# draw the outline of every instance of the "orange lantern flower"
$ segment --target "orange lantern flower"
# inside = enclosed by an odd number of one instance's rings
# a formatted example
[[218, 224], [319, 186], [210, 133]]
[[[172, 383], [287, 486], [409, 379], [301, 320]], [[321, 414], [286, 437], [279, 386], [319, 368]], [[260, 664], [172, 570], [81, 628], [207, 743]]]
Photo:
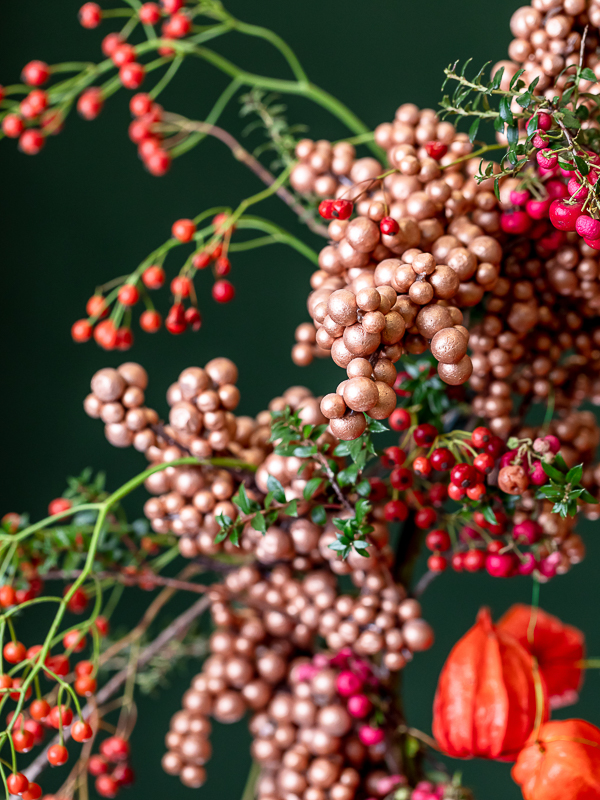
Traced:
[[600, 796], [600, 730], [589, 722], [578, 719], [550, 721], [542, 726], [536, 736], [533, 735], [519, 755], [511, 773], [516, 783], [520, 785], [525, 800], [597, 800]]
[[514, 637], [494, 627], [487, 607], [479, 611], [476, 623], [454, 646], [441, 672], [434, 703], [433, 733], [442, 750], [449, 755], [460, 758], [478, 757], [507, 760], [514, 760], [530, 735], [536, 722], [536, 679], [540, 704], [540, 715], [547, 715], [545, 686], [539, 672], [534, 676], [532, 657]]
[[[585, 649], [585, 635], [575, 627], [565, 624], [556, 617], [527, 605], [515, 604], [498, 622], [497, 627], [513, 636], [536, 658], [547, 688], [551, 708], [560, 708], [576, 702], [583, 677], [583, 671], [578, 664], [584, 657]], [[528, 637], [528, 633], [532, 633], [532, 643]]]

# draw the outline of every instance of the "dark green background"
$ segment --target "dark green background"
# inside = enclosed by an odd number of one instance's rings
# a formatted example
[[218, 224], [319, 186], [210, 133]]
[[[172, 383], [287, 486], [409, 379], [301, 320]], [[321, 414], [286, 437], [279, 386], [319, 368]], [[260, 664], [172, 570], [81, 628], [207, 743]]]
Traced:
[[[127, 92], [113, 97], [94, 124], [70, 117], [65, 130], [35, 159], [20, 154], [12, 141], [1, 141], [0, 191], [2, 219], [2, 457], [4, 468], [1, 511], [30, 511], [35, 519], [43, 515], [48, 501], [63, 491], [65, 474], [76, 474], [88, 464], [105, 469], [113, 489], [144, 466], [139, 453], [112, 449], [104, 438], [100, 424], [85, 417], [81, 405], [94, 370], [126, 360], [121, 355], [105, 353], [92, 344], [77, 346], [70, 341], [69, 329], [95, 285], [132, 270], [147, 253], [167, 238], [172, 221], [217, 204], [234, 204], [260, 188], [256, 179], [234, 163], [219, 143], [209, 141], [177, 163], [166, 178], [153, 179], [143, 169], [127, 136]], [[371, 127], [391, 118], [401, 101], [432, 107], [439, 101], [442, 68], [455, 59], [473, 56], [475, 65], [505, 57], [509, 36], [508, 21], [519, 0], [408, 1], [404, 0], [301, 0], [297, 2], [232, 0], [229, 9], [243, 19], [272, 27], [293, 46], [313, 80], [344, 101]], [[320, 362], [301, 372], [288, 357], [295, 325], [307, 318], [305, 306], [310, 266], [294, 252], [278, 246], [235, 256], [232, 277], [238, 292], [235, 302], [223, 308], [210, 301], [208, 275], [196, 281], [205, 324], [200, 334], [180, 336], [138, 334], [134, 349], [126, 356], [144, 363], [151, 375], [149, 403], [164, 412], [164, 390], [183, 368], [224, 354], [240, 365], [241, 412], [254, 414], [291, 383], [306, 383], [316, 392], [325, 392], [339, 381], [339, 370], [329, 362]], [[452, 644], [471, 625], [479, 605], [487, 602], [498, 616], [514, 601], [528, 601], [531, 589], [529, 580], [496, 581], [485, 576], [451, 575], [436, 580], [423, 599], [425, 615], [436, 627], [437, 645], [405, 670], [406, 704], [411, 724], [430, 731], [430, 710], [437, 674]], [[0, 18], [1, 83], [15, 82], [24, 63], [35, 57], [50, 62], [99, 59], [99, 39], [111, 28], [108, 22], [98, 31], [83, 31], [76, 22], [78, 3], [71, 0], [31, 0], [26, 3], [3, 3]], [[192, 793], [159, 769], [163, 734], [190, 678], [183, 674], [157, 699], [140, 701], [141, 718], [133, 738], [137, 785], [128, 793], [131, 798], [189, 797]], [[584, 564], [542, 588], [542, 606], [585, 629], [591, 655], [600, 655], [600, 627], [597, 620], [597, 535], [589, 523], [585, 526], [590, 554]], [[240, 797], [249, 761], [244, 727], [217, 727], [213, 739], [216, 751], [202, 798]], [[201, 120], [225, 85], [222, 77], [202, 62], [189, 62], [160, 101], [168, 108]], [[506, 800], [520, 796], [504, 763], [456, 762], [479, 800]], [[267, 45], [232, 35], [215, 44], [219, 50], [250, 70], [284, 77], [286, 67]], [[309, 123], [311, 136], [333, 138], [345, 135], [341, 125], [300, 99], [290, 101], [290, 121]], [[589, 674], [577, 713], [600, 724], [600, 686], [596, 674]], [[315, 236], [301, 231], [292, 215], [275, 200], [258, 210], [318, 246]], [[125, 619], [137, 619], [148, 597], [132, 591]], [[224, 119], [230, 129], [240, 131], [235, 104]], [[48, 790], [62, 776], [46, 776]], [[156, 299], [165, 308], [166, 293]], [[180, 267], [173, 258], [171, 275]], [[133, 505], [139, 511], [142, 494]]]

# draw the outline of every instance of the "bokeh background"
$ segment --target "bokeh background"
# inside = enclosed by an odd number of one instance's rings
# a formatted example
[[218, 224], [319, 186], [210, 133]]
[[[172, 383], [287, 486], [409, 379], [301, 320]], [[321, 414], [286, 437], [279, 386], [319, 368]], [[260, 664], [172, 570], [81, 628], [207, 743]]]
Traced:
[[[99, 119], [90, 124], [74, 116], [38, 157], [23, 156], [9, 140], [0, 142], [0, 190], [2, 235], [1, 378], [3, 472], [0, 511], [29, 511], [34, 519], [43, 516], [49, 500], [63, 492], [65, 475], [75, 475], [88, 465], [107, 471], [109, 487], [115, 488], [144, 466], [138, 452], [113, 450], [104, 439], [101, 424], [85, 417], [81, 405], [94, 370], [130, 359], [141, 361], [150, 371], [149, 405], [165, 412], [164, 391], [186, 365], [201, 365], [218, 354], [233, 358], [240, 367], [241, 413], [254, 414], [290, 384], [305, 383], [318, 395], [339, 382], [339, 370], [328, 360], [299, 371], [289, 359], [295, 325], [307, 318], [305, 303], [311, 266], [282, 245], [235, 255], [232, 274], [238, 297], [228, 306], [218, 306], [210, 298], [209, 276], [200, 275], [197, 285], [204, 322], [201, 332], [180, 337], [142, 334], [135, 325], [136, 343], [127, 356], [71, 343], [69, 330], [95, 285], [132, 270], [149, 251], [168, 238], [172, 222], [217, 204], [235, 204], [261, 187], [256, 179], [231, 159], [221, 144], [208, 140], [178, 162], [164, 179], [151, 178], [143, 169], [127, 136], [129, 92], [121, 91], [109, 101]], [[230, 0], [227, 7], [241, 19], [274, 28], [295, 49], [312, 80], [346, 102], [370, 127], [393, 118], [396, 107], [407, 100], [431, 108], [439, 102], [443, 68], [453, 60], [473, 57], [475, 65], [504, 58], [510, 37], [508, 22], [519, 0], [419, 0], [347, 0], [343, 3], [318, 0]], [[404, 670], [405, 704], [411, 725], [430, 732], [431, 707], [437, 675], [452, 645], [472, 623], [480, 604], [489, 604], [497, 617], [513, 602], [531, 599], [531, 583], [526, 578], [500, 582], [483, 575], [446, 575], [434, 582], [423, 598], [424, 616], [436, 626], [436, 645]], [[78, 0], [30, 0], [26, 3], [3, 3], [0, 13], [0, 83], [15, 83], [24, 64], [35, 57], [51, 63], [67, 60], [100, 60], [100, 38], [112, 29], [109, 21], [96, 31], [84, 31], [77, 23]], [[160, 770], [164, 733], [194, 670], [172, 674], [169, 686], [156, 697], [140, 699], [140, 720], [132, 739], [137, 782], [127, 793], [130, 798], [192, 797], [192, 793]], [[570, 573], [541, 588], [541, 606], [585, 630], [591, 656], [600, 656], [597, 566], [600, 559], [597, 526], [583, 523], [589, 558]], [[250, 760], [245, 725], [215, 727], [208, 783], [196, 793], [206, 800], [241, 797]], [[189, 61], [159, 100], [168, 108], [202, 120], [226, 82], [205, 63]], [[453, 762], [480, 800], [506, 800], [521, 797], [504, 763]], [[286, 66], [268, 45], [231, 34], [215, 47], [240, 65], [258, 73], [286, 76]], [[290, 123], [306, 123], [313, 138], [340, 138], [345, 131], [323, 111], [298, 98], [288, 100]], [[593, 671], [587, 677], [579, 705], [557, 716], [581, 715], [600, 725], [600, 681]], [[318, 249], [319, 242], [275, 199], [258, 209]], [[149, 596], [132, 589], [118, 619], [123, 625], [138, 619]], [[225, 127], [238, 132], [243, 128], [235, 101], [223, 119]], [[45, 776], [46, 790], [58, 787], [62, 774]], [[140, 514], [143, 491], [132, 500], [132, 512]], [[156, 301], [165, 310], [168, 299], [165, 291]], [[173, 273], [180, 267], [175, 259], [167, 262]]]

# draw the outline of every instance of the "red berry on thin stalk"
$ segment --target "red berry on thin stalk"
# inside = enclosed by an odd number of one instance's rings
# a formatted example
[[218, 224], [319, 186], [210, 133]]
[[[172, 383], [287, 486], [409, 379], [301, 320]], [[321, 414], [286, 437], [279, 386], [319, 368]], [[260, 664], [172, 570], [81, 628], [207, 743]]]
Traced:
[[8, 608], [14, 605], [16, 600], [16, 593], [13, 587], [9, 585], [5, 585], [0, 588], [0, 606], [3, 608]]
[[45, 719], [51, 711], [51, 707], [47, 701], [43, 699], [35, 699], [31, 704], [29, 708], [29, 713], [32, 718], [37, 721], [41, 721]]
[[215, 265], [215, 272], [220, 278], [230, 273], [231, 269], [231, 263], [229, 259], [225, 256], [221, 256], [216, 260]]
[[192, 25], [191, 19], [186, 14], [180, 13], [174, 13], [168, 20], [163, 23], [162, 29], [162, 33], [165, 38], [174, 39], [182, 39], [190, 33]]
[[118, 299], [124, 306], [134, 306], [138, 301], [140, 296], [139, 291], [135, 285], [131, 284], [125, 284], [119, 288]]
[[105, 299], [102, 295], [95, 295], [90, 297], [86, 304], [86, 313], [91, 317], [105, 317], [108, 313], [108, 308]]
[[424, 456], [419, 456], [414, 459], [413, 464], [413, 471], [418, 475], [422, 477], [427, 477], [431, 473], [432, 467], [429, 459]]
[[94, 120], [100, 113], [103, 107], [104, 102], [102, 94], [102, 90], [98, 87], [91, 87], [82, 93], [77, 102], [77, 110], [81, 117], [89, 121]]
[[410, 414], [406, 409], [400, 408], [396, 408], [389, 417], [389, 424], [391, 429], [398, 432], [406, 430], [411, 426], [411, 418]]
[[234, 299], [235, 294], [235, 290], [232, 284], [226, 280], [219, 280], [213, 285], [212, 292], [212, 296], [214, 300], [220, 303], [227, 303]]
[[63, 703], [63, 705], [53, 707], [47, 717], [48, 724], [58, 730], [61, 726], [66, 727], [70, 725], [73, 719], [73, 713], [70, 708], [66, 707]]
[[88, 764], [88, 771], [91, 775], [96, 776], [104, 774], [108, 771], [108, 765], [105, 759], [99, 755], [95, 754], [90, 757]]
[[482, 570], [485, 565], [486, 559], [486, 554], [481, 550], [473, 549], [466, 552], [463, 557], [463, 566], [466, 571], [471, 572], [476, 572]]
[[323, 218], [329, 220], [334, 218], [334, 200], [330, 199], [325, 199], [320, 202], [318, 208], [319, 215]]
[[93, 2], [87, 2], [79, 9], [78, 16], [81, 26], [87, 29], [92, 29], [98, 27], [102, 19], [102, 11], [99, 5]]
[[342, 199], [334, 200], [333, 207], [333, 217], [342, 220], [348, 219], [351, 215], [354, 207], [351, 201]]
[[95, 620], [95, 626], [100, 635], [101, 636], [105, 636], [109, 633], [110, 627], [110, 623], [106, 617], [102, 615], [98, 615]]
[[399, 232], [399, 225], [397, 221], [391, 217], [384, 217], [380, 222], [380, 229], [382, 234], [387, 235], [393, 236]]
[[209, 255], [204, 251], [196, 253], [193, 257], [192, 262], [193, 266], [197, 269], [204, 269], [209, 265], [211, 260]]
[[400, 467], [393, 470], [390, 475], [390, 483], [393, 488], [403, 491], [411, 487], [413, 483], [413, 477], [411, 471], [404, 467]]
[[95, 693], [97, 688], [97, 683], [96, 679], [90, 676], [80, 676], [75, 680], [74, 686], [76, 693], [81, 696], [88, 697]]
[[28, 63], [22, 70], [21, 77], [24, 83], [33, 86], [41, 86], [47, 81], [50, 75], [50, 70], [48, 66], [45, 62], [39, 60], [35, 60]]
[[3, 653], [4, 658], [8, 663], [17, 664], [23, 661], [26, 657], [26, 647], [20, 642], [11, 642], [4, 644]]
[[451, 541], [448, 532], [440, 529], [435, 529], [428, 533], [425, 540], [426, 547], [432, 551], [437, 551], [444, 552], [450, 549]]
[[81, 319], [74, 323], [71, 328], [71, 336], [74, 341], [80, 343], [89, 341], [92, 337], [93, 333], [93, 326], [89, 323], [87, 319]]
[[109, 762], [117, 762], [125, 760], [128, 758], [130, 751], [129, 743], [121, 737], [117, 736], [112, 736], [103, 741], [100, 746], [100, 752]]
[[130, 98], [129, 107], [131, 112], [135, 117], [139, 117], [143, 116], [151, 111], [153, 104], [153, 99], [148, 93], [137, 93]]
[[140, 8], [138, 13], [141, 23], [148, 25], [153, 25], [158, 23], [162, 17], [162, 13], [160, 7], [155, 2], [146, 2]]
[[161, 0], [161, 4], [163, 7], [166, 13], [172, 15], [178, 11], [182, 8], [184, 4], [184, 0]]
[[437, 514], [433, 508], [429, 507], [425, 507], [418, 510], [415, 516], [415, 524], [418, 528], [423, 529], [429, 528], [436, 522]]
[[114, 325], [113, 321], [109, 319], [110, 320], [104, 320], [97, 324], [94, 330], [94, 338], [98, 345], [107, 350], [112, 350], [116, 347], [118, 339], [118, 332]]
[[51, 766], [62, 766], [68, 761], [68, 753], [67, 748], [63, 745], [57, 744], [50, 747], [47, 754], [48, 760]]
[[440, 160], [448, 151], [448, 147], [444, 142], [436, 141], [430, 141], [425, 144], [425, 149], [428, 155], [432, 158], [436, 160]]
[[173, 223], [171, 231], [174, 238], [183, 243], [186, 243], [191, 241], [196, 230], [196, 225], [192, 219], [180, 219]]
[[140, 316], [140, 326], [142, 330], [148, 333], [152, 333], [157, 332], [160, 328], [162, 323], [162, 319], [160, 314], [157, 310], [149, 309], [143, 312]]
[[142, 280], [145, 286], [149, 289], [159, 289], [164, 285], [166, 277], [164, 269], [161, 266], [153, 265], [146, 268], [142, 274]]
[[402, 500], [389, 500], [384, 507], [384, 515], [386, 520], [391, 522], [394, 521], [405, 521], [408, 515], [408, 507]]
[[18, 753], [27, 753], [32, 749], [35, 743], [34, 736], [30, 731], [24, 730], [13, 730], [12, 735], [13, 744], [15, 749]]
[[201, 328], [202, 320], [200, 313], [197, 308], [193, 307], [189, 307], [185, 312], [185, 320], [187, 325], [191, 327], [193, 331], [197, 332]]
[[101, 45], [102, 53], [107, 57], [112, 57], [118, 47], [123, 44], [123, 40], [121, 36], [117, 33], [109, 33], [104, 38]]
[[21, 117], [16, 114], [7, 114], [2, 121], [2, 130], [7, 137], [12, 138], [18, 138], [24, 130], [24, 123]]
[[29, 781], [27, 777], [21, 773], [17, 772], [8, 776], [6, 780], [8, 790], [12, 794], [17, 795], [21, 795], [29, 788]]
[[112, 776], [103, 774], [97, 777], [95, 783], [95, 787], [96, 791], [101, 797], [112, 798], [116, 797], [119, 789], [119, 784]]
[[71, 737], [77, 742], [84, 742], [90, 740], [94, 734], [91, 727], [88, 723], [81, 721], [76, 721], [71, 728]]
[[[67, 608], [71, 613], [80, 614], [84, 612], [88, 604], [89, 599], [87, 593], [82, 587], [78, 587], [74, 592], [67, 604]], [[64, 591], [65, 596], [70, 591], [71, 587], [67, 586]]]
[[42, 790], [38, 783], [30, 782], [28, 788], [22, 795], [22, 800], [39, 800], [42, 795]]
[[173, 295], [183, 298], [187, 298], [190, 294], [192, 284], [190, 279], [185, 276], [177, 276], [171, 281], [170, 288]]
[[446, 570], [448, 565], [447, 559], [441, 555], [431, 555], [427, 560], [427, 565], [429, 570], [433, 572], [442, 572]]
[[24, 131], [19, 138], [19, 148], [24, 154], [31, 155], [37, 155], [42, 149], [45, 143], [45, 137], [39, 129], [30, 128]]
[[124, 87], [133, 90], [139, 88], [143, 82], [145, 77], [145, 67], [141, 64], [137, 62], [123, 64], [119, 70], [119, 79]]

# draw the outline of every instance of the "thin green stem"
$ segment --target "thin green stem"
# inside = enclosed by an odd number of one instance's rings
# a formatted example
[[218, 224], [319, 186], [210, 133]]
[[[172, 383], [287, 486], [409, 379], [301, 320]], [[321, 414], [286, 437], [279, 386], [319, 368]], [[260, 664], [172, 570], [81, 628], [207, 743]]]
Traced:
[[[228, 104], [243, 84], [236, 78], [230, 82], [224, 91], [222, 92], [204, 121], [209, 125], [215, 125]], [[177, 157], [181, 155], [194, 147], [207, 137], [208, 133], [191, 133], [182, 143], [172, 148], [171, 153], [173, 157]]]
[[169, 68], [155, 86], [150, 90], [149, 95], [154, 99], [164, 90], [176, 74], [183, 61], [183, 56], [177, 56], [172, 62]]

